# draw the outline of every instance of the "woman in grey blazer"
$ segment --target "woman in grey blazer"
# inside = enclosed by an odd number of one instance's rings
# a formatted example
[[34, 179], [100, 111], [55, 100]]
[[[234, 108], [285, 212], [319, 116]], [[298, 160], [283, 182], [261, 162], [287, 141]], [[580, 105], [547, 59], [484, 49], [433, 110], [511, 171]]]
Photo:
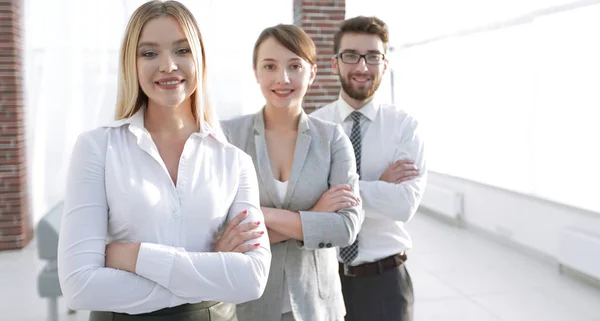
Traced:
[[339, 125], [308, 116], [302, 109], [302, 100], [316, 73], [316, 52], [314, 44], [308, 35], [298, 27], [291, 25], [278, 25], [264, 30], [255, 43], [253, 58], [255, 75], [266, 101], [265, 107], [257, 113], [222, 122], [223, 127], [231, 143], [248, 153], [253, 159], [259, 178], [260, 201], [271, 243], [272, 262], [265, 292], [261, 298], [237, 306], [238, 321], [278, 321], [282, 320], [323, 321], [343, 320], [345, 311], [338, 273], [337, 247], [353, 244], [364, 218], [360, 204], [355, 159], [351, 143]]

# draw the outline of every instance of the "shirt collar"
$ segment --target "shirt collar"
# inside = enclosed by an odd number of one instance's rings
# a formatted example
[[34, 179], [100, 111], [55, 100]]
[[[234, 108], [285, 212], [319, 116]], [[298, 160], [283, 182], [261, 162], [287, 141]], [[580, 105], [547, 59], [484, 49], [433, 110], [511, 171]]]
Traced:
[[[119, 127], [125, 125], [129, 125], [129, 130], [135, 135], [139, 138], [142, 134], [147, 133], [147, 131], [144, 126], [144, 112], [146, 107], [142, 106], [135, 114], [128, 118], [117, 120], [110, 123], [105, 127]], [[197, 136], [203, 138], [209, 135], [218, 141], [223, 144], [228, 144], [228, 142], [225, 137], [225, 136], [221, 134], [211, 126], [207, 122], [203, 120], [201, 123], [200, 130], [192, 134], [192, 136]]]
[[[379, 104], [374, 96], [370, 101], [358, 110], [361, 114], [371, 121], [375, 120], [379, 108]], [[341, 96], [338, 99], [337, 107], [340, 118], [343, 123], [346, 119], [355, 109], [348, 104]]]

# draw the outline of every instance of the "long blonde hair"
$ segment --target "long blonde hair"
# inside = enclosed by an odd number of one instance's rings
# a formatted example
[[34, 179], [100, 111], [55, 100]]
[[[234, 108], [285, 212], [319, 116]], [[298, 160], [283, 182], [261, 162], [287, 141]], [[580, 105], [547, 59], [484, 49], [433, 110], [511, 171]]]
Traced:
[[145, 3], [134, 11], [127, 26], [121, 48], [120, 59], [117, 102], [115, 116], [117, 120], [131, 117], [144, 105], [148, 103], [148, 96], [141, 90], [137, 73], [137, 47], [142, 30], [146, 23], [152, 19], [162, 16], [170, 16], [178, 21], [189, 43], [197, 71], [201, 67], [201, 73], [196, 72], [198, 88], [191, 94], [191, 103], [192, 113], [199, 125], [204, 121], [218, 133], [221, 132], [218, 120], [209, 98], [206, 82], [206, 62], [204, 46], [201, 33], [197, 23], [191, 12], [182, 4], [176, 1], [166, 1], [154, 0]]

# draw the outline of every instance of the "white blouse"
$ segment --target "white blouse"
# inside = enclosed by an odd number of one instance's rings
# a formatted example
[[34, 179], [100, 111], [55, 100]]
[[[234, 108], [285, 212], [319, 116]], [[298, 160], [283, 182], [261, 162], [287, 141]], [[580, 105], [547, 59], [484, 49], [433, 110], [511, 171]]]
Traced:
[[[260, 243], [260, 247], [245, 253], [211, 252], [215, 241], [226, 222], [244, 210], [250, 212], [244, 222], [261, 221], [260, 230], [265, 230], [263, 214], [260, 210], [259, 193], [256, 174], [250, 157], [211, 131], [206, 123], [202, 127], [207, 129], [191, 135], [185, 144], [179, 165], [177, 186], [173, 183], [154, 143], [144, 124], [143, 108], [130, 118], [80, 135], [73, 150], [68, 176], [58, 254], [59, 279], [64, 296], [72, 309], [119, 312], [138, 314], [183, 304], [204, 301], [218, 301], [239, 303], [256, 299], [262, 295], [268, 278], [271, 256], [267, 232], [258, 239], [248, 241], [249, 244]], [[105, 267], [105, 245], [110, 242], [141, 242], [135, 273]]]
[[[287, 313], [292, 311], [291, 304], [291, 300], [287, 283], [285, 275], [285, 271], [284, 270], [283, 288], [282, 313]], [[288, 189], [289, 181], [284, 182], [274, 179], [278, 197], [281, 203], [283, 203], [286, 194]]]

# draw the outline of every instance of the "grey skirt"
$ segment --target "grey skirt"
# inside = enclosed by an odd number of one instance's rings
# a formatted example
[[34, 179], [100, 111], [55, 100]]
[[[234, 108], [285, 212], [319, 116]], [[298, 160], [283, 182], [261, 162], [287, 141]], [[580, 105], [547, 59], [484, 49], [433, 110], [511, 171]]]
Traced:
[[171, 308], [167, 308], [148, 313], [133, 315], [123, 313], [91, 311], [89, 321], [237, 321], [236, 312], [236, 305], [229, 303], [207, 301], [194, 304], [186, 304]]

